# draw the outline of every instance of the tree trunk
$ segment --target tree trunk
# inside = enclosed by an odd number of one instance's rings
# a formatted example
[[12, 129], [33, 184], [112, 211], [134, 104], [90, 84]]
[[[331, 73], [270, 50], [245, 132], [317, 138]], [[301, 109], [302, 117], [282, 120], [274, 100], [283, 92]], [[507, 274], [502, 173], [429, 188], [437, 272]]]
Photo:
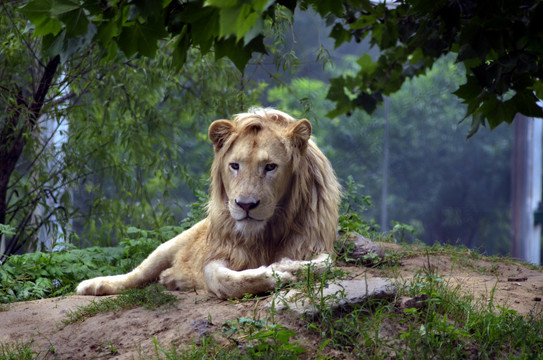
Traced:
[[[0, 132], [0, 224], [6, 224], [8, 193], [9, 182], [17, 163], [22, 155], [26, 142], [25, 134], [31, 132], [35, 127], [41, 114], [46, 96], [51, 86], [58, 69], [60, 62], [60, 57], [57, 55], [48, 62], [45, 68], [38, 87], [33, 96], [30, 105], [25, 100], [20, 90], [17, 95], [17, 107], [11, 116], [7, 120]], [[16, 235], [5, 247], [5, 255], [9, 255], [15, 247], [18, 236]]]

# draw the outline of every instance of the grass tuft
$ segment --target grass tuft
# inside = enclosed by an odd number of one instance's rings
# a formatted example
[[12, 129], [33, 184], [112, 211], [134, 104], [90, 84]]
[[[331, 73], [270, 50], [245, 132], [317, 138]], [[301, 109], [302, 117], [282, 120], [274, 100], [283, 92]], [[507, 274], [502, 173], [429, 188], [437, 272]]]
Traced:
[[74, 311], [68, 313], [68, 318], [62, 322], [66, 325], [83, 321], [88, 318], [94, 316], [99, 313], [108, 312], [113, 312], [141, 307], [152, 310], [165, 306], [171, 306], [179, 300], [175, 295], [165, 291], [164, 287], [157, 284], [153, 284], [143, 289], [133, 289], [125, 290], [119, 296], [105, 298], [98, 301], [94, 301], [89, 305], [80, 307]]

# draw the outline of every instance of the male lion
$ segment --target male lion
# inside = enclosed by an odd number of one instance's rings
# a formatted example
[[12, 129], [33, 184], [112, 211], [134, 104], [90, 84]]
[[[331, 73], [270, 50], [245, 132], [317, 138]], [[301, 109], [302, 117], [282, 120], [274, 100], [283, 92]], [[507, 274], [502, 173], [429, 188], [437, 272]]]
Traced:
[[276, 286], [278, 278], [284, 281], [295, 280], [295, 272], [311, 262], [321, 269], [332, 251], [336, 234], [340, 190], [330, 163], [311, 139], [311, 124], [305, 119], [297, 121], [285, 113], [272, 109], [251, 109], [249, 113], [239, 114], [232, 120], [217, 120], [209, 127], [209, 137], [214, 146], [215, 156], [211, 171], [210, 199], [207, 218], [160, 246], [136, 268], [128, 274], [95, 278], [84, 281], [77, 287], [77, 294], [101, 295], [118, 293], [124, 289], [141, 286], [156, 279], [169, 289], [206, 289], [219, 298], [238, 298], [247, 293], [259, 293], [271, 290]]

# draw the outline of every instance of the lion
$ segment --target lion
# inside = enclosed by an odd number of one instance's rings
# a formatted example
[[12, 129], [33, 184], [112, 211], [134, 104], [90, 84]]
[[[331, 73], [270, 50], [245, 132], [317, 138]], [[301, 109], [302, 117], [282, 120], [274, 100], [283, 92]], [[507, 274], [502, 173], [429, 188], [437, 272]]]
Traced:
[[214, 147], [214, 159], [211, 170], [210, 198], [207, 208], [207, 217], [189, 229], [157, 247], [138, 267], [126, 274], [93, 278], [79, 283], [76, 292], [81, 295], [103, 295], [116, 294], [125, 289], [139, 287], [156, 280], [170, 290], [204, 289], [221, 299], [242, 297], [246, 294], [256, 294], [270, 291], [277, 287], [278, 283], [296, 281], [298, 271], [310, 264], [322, 270], [331, 257], [337, 230], [340, 187], [330, 163], [311, 138], [312, 128], [308, 119], [297, 120], [285, 113], [271, 108], [252, 108], [249, 112], [236, 115], [232, 120], [216, 120], [209, 127], [208, 135]]

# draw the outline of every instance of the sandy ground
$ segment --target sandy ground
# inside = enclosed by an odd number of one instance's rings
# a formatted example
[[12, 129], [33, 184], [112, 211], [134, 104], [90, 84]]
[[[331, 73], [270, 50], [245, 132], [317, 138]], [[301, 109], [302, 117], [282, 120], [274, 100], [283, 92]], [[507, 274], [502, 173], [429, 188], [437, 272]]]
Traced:
[[[174, 307], [150, 311], [140, 308], [112, 313], [102, 313], [75, 324], [65, 325], [62, 320], [67, 318], [67, 313], [98, 299], [90, 296], [72, 296], [12, 304], [2, 307], [0, 313], [0, 344], [15, 343], [25, 344], [31, 342], [34, 350], [40, 352], [41, 358], [62, 359], [92, 359], [97, 358], [120, 359], [142, 359], [156, 354], [155, 341], [164, 349], [200, 342], [203, 336], [220, 332], [223, 323], [241, 317], [266, 318], [265, 306], [270, 300], [266, 297], [243, 302], [221, 301], [202, 293], [188, 292], [176, 293], [180, 300]], [[521, 314], [543, 311], [543, 271], [507, 261], [501, 262], [482, 259], [477, 260], [444, 256], [428, 256], [422, 252], [401, 261], [397, 266], [380, 269], [371, 269], [363, 267], [344, 267], [350, 273], [349, 278], [372, 276], [388, 277], [400, 283], [409, 282], [421, 271], [435, 270], [449, 287], [461, 289], [461, 293], [468, 293], [483, 304], [490, 302], [516, 311]], [[319, 341], [315, 334], [307, 333], [305, 322], [290, 313], [282, 312], [275, 315], [275, 320], [302, 335], [301, 343], [309, 349]], [[401, 247], [389, 244], [381, 244], [390, 252], [402, 252]], [[330, 350], [329, 356], [333, 358], [346, 358], [343, 354]]]

